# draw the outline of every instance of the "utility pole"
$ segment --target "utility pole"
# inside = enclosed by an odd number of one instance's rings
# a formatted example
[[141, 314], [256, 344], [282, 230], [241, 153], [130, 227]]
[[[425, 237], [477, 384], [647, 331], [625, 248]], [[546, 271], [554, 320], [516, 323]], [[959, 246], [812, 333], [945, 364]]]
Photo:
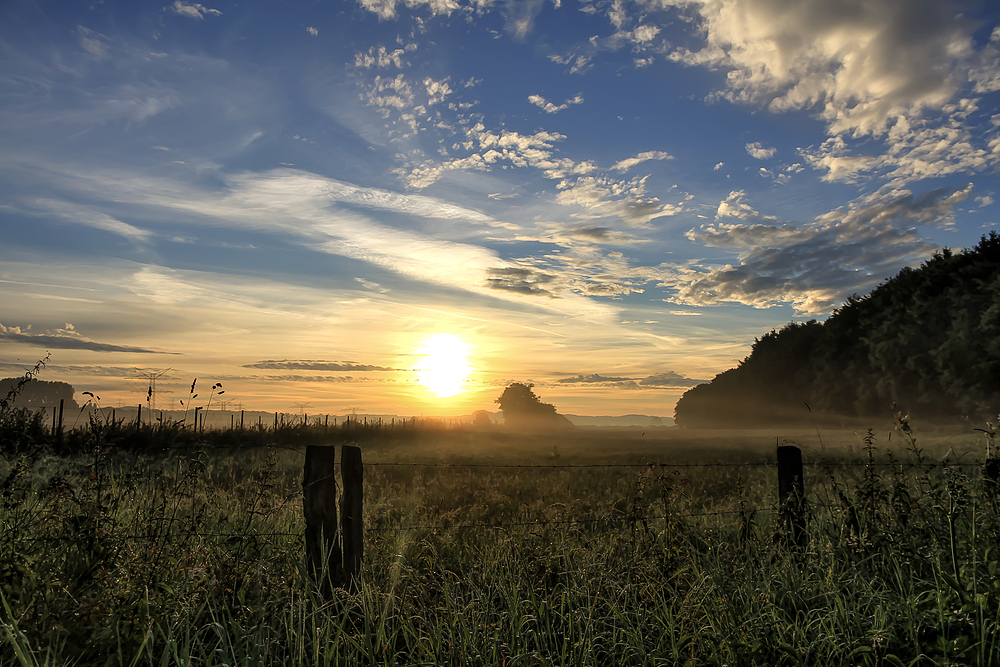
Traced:
[[131, 379], [144, 379], [148, 380], [147, 401], [148, 407], [150, 411], [156, 409], [156, 380], [166, 375], [173, 368], [161, 369], [144, 369], [136, 368], [136, 375]]

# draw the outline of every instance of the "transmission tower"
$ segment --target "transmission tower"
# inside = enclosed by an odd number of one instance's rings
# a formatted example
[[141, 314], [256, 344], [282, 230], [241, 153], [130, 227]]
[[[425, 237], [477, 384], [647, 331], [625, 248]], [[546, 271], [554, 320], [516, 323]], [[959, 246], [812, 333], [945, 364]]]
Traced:
[[173, 368], [161, 369], [144, 369], [136, 368], [136, 375], [133, 379], [145, 379], [148, 381], [147, 402], [150, 410], [156, 410], [156, 380], [166, 375]]

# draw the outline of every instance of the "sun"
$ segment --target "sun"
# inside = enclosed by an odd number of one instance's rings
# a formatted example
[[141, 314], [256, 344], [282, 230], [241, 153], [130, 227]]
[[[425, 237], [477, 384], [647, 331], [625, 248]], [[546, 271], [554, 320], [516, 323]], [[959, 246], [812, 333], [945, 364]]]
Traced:
[[463, 392], [472, 367], [468, 360], [469, 347], [460, 337], [450, 334], [436, 334], [427, 340], [421, 348], [417, 350], [419, 358], [415, 369], [419, 383], [425, 386], [439, 398], [454, 396]]

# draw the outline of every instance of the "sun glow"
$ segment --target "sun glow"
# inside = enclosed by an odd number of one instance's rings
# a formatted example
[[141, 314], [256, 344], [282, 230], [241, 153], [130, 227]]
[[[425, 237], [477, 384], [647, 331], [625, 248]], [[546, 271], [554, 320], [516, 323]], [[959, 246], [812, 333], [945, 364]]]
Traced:
[[462, 393], [472, 367], [468, 360], [469, 346], [459, 337], [449, 334], [437, 334], [430, 338], [418, 351], [420, 358], [415, 368], [418, 382], [426, 387], [439, 398], [449, 397]]

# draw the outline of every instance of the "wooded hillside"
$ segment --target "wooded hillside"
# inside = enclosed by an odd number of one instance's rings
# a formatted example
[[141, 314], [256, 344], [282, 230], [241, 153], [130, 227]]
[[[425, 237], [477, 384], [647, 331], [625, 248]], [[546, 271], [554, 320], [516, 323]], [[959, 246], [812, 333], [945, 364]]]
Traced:
[[1000, 409], [1000, 235], [992, 231], [975, 247], [956, 254], [946, 248], [916, 269], [907, 268], [865, 296], [852, 296], [824, 322], [791, 323], [756, 340], [749, 355], [739, 365], [686, 392], [677, 404], [674, 417], [679, 426], [701, 428], [745, 427], [794, 422], [834, 422], [845, 419], [889, 417], [892, 405], [921, 419], [995, 419]]

